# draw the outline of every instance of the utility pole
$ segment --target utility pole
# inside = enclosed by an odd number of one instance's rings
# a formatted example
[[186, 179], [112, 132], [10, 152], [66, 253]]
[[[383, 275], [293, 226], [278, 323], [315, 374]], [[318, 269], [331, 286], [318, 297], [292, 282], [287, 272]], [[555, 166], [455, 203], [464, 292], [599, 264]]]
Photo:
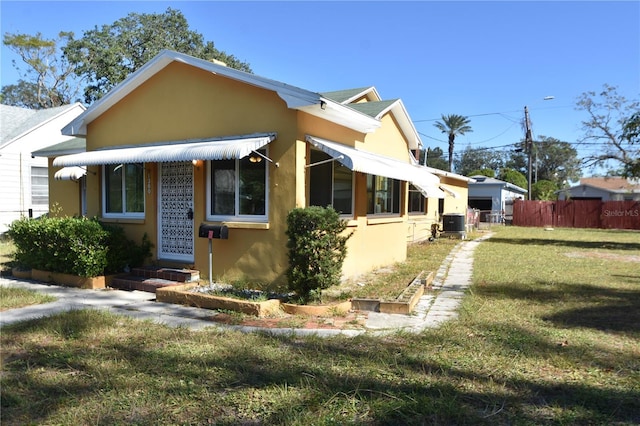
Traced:
[[528, 189], [527, 199], [531, 201], [532, 185], [532, 157], [533, 145], [531, 129], [529, 114], [527, 106], [524, 107], [525, 121], [525, 127], [526, 131], [525, 136], [525, 146], [528, 156]]

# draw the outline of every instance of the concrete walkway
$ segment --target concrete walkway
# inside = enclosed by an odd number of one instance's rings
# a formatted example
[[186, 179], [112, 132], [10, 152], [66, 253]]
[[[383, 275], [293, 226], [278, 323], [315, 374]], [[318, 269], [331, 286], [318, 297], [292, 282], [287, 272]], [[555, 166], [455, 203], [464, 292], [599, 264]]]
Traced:
[[70, 310], [90, 308], [105, 309], [113, 313], [151, 321], [174, 327], [186, 327], [197, 330], [209, 327], [229, 328], [244, 332], [255, 332], [260, 331], [277, 334], [318, 335], [323, 336], [342, 335], [353, 336], [361, 334], [386, 334], [399, 331], [415, 332], [438, 327], [446, 321], [457, 318], [459, 308], [466, 290], [470, 286], [473, 263], [473, 252], [480, 243], [491, 235], [487, 235], [473, 241], [462, 241], [454, 247], [437, 272], [432, 284], [435, 291], [424, 295], [420, 300], [413, 314], [407, 315], [369, 312], [364, 330], [304, 329], [288, 328], [270, 329], [233, 325], [224, 325], [206, 319], [213, 314], [210, 310], [185, 306], [155, 302], [155, 295], [147, 292], [114, 290], [86, 290], [45, 284], [29, 280], [9, 278], [0, 278], [0, 285], [23, 288], [51, 295], [58, 299], [54, 302], [0, 312], [0, 327], [31, 319], [44, 317]]

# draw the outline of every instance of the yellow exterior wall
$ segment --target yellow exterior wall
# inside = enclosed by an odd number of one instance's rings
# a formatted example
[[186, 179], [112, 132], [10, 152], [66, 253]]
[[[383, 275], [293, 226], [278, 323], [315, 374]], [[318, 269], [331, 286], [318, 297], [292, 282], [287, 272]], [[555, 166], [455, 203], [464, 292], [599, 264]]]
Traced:
[[[426, 201], [425, 215], [413, 214], [409, 215], [407, 230], [407, 242], [415, 242], [425, 240], [431, 236], [431, 225], [438, 224], [442, 229], [441, 216], [439, 212], [439, 204], [440, 200], [436, 198], [428, 198]], [[450, 194], [445, 192], [444, 205], [443, 214], [452, 213], [461, 213], [466, 215], [468, 202], [468, 182], [464, 179], [456, 178], [452, 176], [439, 176], [441, 185], [446, 187], [460, 195], [456, 198]]]
[[[312, 135], [378, 154], [409, 162], [408, 143], [390, 113], [381, 118], [381, 128], [370, 134], [364, 134], [287, 107], [285, 103], [276, 93], [207, 72], [185, 64], [174, 62], [148, 80], [90, 123], [87, 128], [87, 152], [101, 148], [213, 137], [239, 136], [256, 133], [277, 132], [277, 139], [268, 145], [268, 156], [280, 165], [269, 164], [268, 223], [224, 222], [229, 228], [229, 240], [213, 240], [213, 277], [230, 282], [237, 279], [283, 284], [288, 263], [286, 221], [287, 213], [295, 207], [306, 207], [308, 197], [308, 161], [309, 145], [305, 141], [306, 135]], [[366, 174], [355, 173], [354, 216], [349, 222], [348, 232], [354, 232], [347, 245], [348, 254], [343, 267], [343, 276], [351, 277], [382, 266], [406, 260], [406, 238], [413, 226], [407, 213], [407, 184], [402, 184], [401, 214], [395, 217], [366, 216]], [[146, 233], [154, 246], [153, 263], [175, 265], [177, 262], [167, 262], [157, 259], [158, 199], [158, 164], [148, 162], [145, 166], [145, 218], [137, 220], [104, 220], [124, 227], [129, 237], [139, 242]], [[194, 264], [186, 266], [200, 270], [203, 278], [208, 277], [208, 240], [197, 236], [197, 229], [206, 218], [206, 162], [199, 162], [194, 168]], [[87, 175], [87, 208], [89, 217], [101, 217], [101, 191], [102, 167], [91, 166]], [[52, 200], [62, 205], [65, 214], [71, 214], [74, 204], [79, 211], [79, 191], [74, 201], [70, 188], [77, 183], [53, 181], [51, 170]], [[427, 201], [427, 212], [421, 220], [432, 221], [437, 217], [438, 200]], [[445, 211], [459, 211], [459, 200], [449, 206], [445, 200]]]
[[56, 180], [54, 178], [55, 173], [61, 168], [52, 166], [53, 158], [48, 158], [49, 200], [49, 215], [53, 217], [74, 216], [81, 216], [80, 186], [80, 182]]
[[[343, 265], [343, 277], [353, 277], [383, 266], [406, 260], [406, 225], [407, 185], [402, 183], [401, 216], [383, 218], [367, 215], [366, 174], [355, 173], [354, 216], [349, 222], [348, 232], [354, 232], [347, 244], [347, 256]], [[306, 134], [323, 138], [377, 154], [408, 161], [408, 148], [404, 139], [392, 119], [387, 116], [383, 117], [381, 128], [372, 133], [365, 135], [310, 115], [300, 114], [298, 123], [299, 127], [299, 138], [302, 145]], [[308, 175], [304, 167], [308, 162], [306, 157], [309, 147], [304, 150], [305, 157], [298, 157], [298, 166], [304, 174], [305, 187], [308, 192]], [[305, 201], [298, 206], [303, 207], [307, 205], [306, 200], [309, 194], [305, 191]]]
[[[296, 123], [296, 111], [289, 110], [277, 94], [215, 75], [181, 63], [173, 63], [151, 78], [105, 113], [88, 125], [87, 150], [120, 145], [137, 145], [162, 141], [176, 141], [196, 138], [234, 136], [256, 133], [277, 132], [277, 139], [268, 145], [268, 154], [280, 167], [269, 163], [269, 224], [225, 223], [229, 228], [229, 240], [213, 240], [213, 275], [232, 279], [245, 279], [269, 282], [282, 280], [288, 261], [286, 249], [286, 215], [296, 204]], [[157, 186], [158, 168], [156, 164], [145, 164], [145, 179], [151, 179], [150, 190], [146, 193], [145, 220], [109, 220], [123, 226], [130, 237], [137, 241], [146, 232], [152, 243], [157, 246]], [[194, 200], [195, 260], [193, 267], [200, 270], [203, 276], [208, 276], [208, 239], [197, 238], [197, 229], [206, 218], [206, 161], [194, 166]], [[89, 215], [101, 215], [100, 179], [95, 179], [93, 202], [89, 206]]]

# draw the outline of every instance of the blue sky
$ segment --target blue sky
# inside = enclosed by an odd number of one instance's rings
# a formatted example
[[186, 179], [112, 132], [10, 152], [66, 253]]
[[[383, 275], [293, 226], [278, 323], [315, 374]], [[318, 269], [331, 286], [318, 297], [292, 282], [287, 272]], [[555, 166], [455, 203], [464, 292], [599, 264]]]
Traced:
[[[561, 2], [453, 1], [445, 2], [423, 1], [395, 2], [371, 1], [285, 1], [237, 2], [205, 1], [142, 2], [24, 1], [16, 2], [1, 0], [0, 5], [1, 32], [34, 34], [39, 31], [47, 38], [54, 38], [59, 31], [75, 31], [76, 38], [98, 25], [109, 24], [131, 13], [163, 13], [169, 7], [183, 11], [191, 29], [201, 33], [218, 48], [249, 63], [256, 74], [317, 92], [374, 85], [384, 99], [402, 99], [425, 145], [447, 150], [446, 137], [432, 125], [443, 114], [469, 115], [474, 132], [456, 139], [456, 153], [468, 146], [501, 149], [522, 139], [524, 134], [521, 124], [525, 104], [529, 107], [534, 136], [543, 135], [574, 143], [584, 134], [581, 123], [586, 114], [575, 110], [576, 98], [585, 91], [599, 91], [605, 83], [614, 86], [627, 98], [638, 99], [640, 92], [640, 1], [575, 1]], [[15, 55], [2, 46], [0, 81], [2, 85], [15, 83], [19, 77], [10, 64]], [[585, 154], [596, 148], [581, 146], [580, 153]], [[555, 100], [543, 101], [544, 96], [554, 96]]]

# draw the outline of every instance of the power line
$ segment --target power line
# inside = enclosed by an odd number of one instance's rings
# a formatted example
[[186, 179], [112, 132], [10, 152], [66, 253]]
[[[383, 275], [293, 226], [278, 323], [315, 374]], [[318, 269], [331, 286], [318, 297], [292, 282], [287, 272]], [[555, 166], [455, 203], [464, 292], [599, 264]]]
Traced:
[[[522, 112], [521, 108], [516, 110], [505, 111], [497, 112], [492, 112], [476, 114], [467, 115], [461, 114], [465, 117], [478, 117], [494, 115], [501, 115], [505, 118], [510, 120], [514, 120], [513, 118], [509, 118], [503, 115], [510, 113]], [[529, 108], [530, 111], [536, 110], [557, 109], [565, 108], [574, 107], [574, 105], [562, 105], [558, 106], [554, 106], [534, 108]], [[412, 120], [415, 123], [427, 122], [440, 120], [443, 118], [439, 117], [437, 118], [428, 119]]]

